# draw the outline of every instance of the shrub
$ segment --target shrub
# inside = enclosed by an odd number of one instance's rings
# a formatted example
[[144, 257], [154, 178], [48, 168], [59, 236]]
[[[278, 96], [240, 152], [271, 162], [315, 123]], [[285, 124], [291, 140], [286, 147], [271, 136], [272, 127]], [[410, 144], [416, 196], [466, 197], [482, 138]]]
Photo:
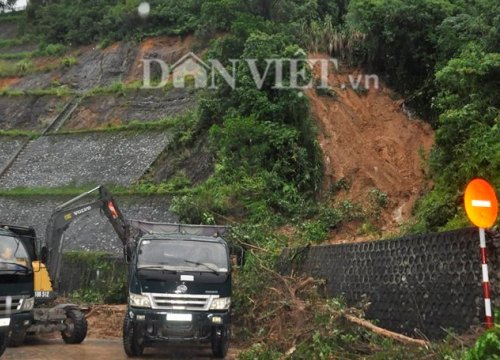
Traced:
[[500, 326], [495, 324], [495, 327], [482, 335], [477, 341], [473, 348], [472, 348], [464, 355], [464, 360], [477, 360], [492, 359], [492, 360], [500, 358]]
[[62, 58], [61, 62], [60, 62], [63, 67], [70, 67], [77, 64], [78, 63], [78, 59], [74, 57], [70, 56], [69, 56]]

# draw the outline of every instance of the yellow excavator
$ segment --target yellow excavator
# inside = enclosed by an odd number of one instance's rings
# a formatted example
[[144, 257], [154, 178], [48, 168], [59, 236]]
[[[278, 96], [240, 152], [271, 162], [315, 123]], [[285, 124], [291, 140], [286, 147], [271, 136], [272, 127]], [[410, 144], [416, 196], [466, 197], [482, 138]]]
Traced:
[[26, 334], [34, 334], [60, 332], [65, 343], [74, 344], [80, 343], [85, 339], [87, 332], [87, 324], [84, 314], [76, 304], [62, 304], [52, 305], [56, 297], [59, 286], [65, 232], [73, 221], [93, 210], [99, 210], [107, 217], [126, 249], [129, 236], [129, 228], [120, 210], [111, 195], [103, 186], [99, 186], [57, 207], [52, 214], [47, 225], [45, 242], [43, 246], [38, 242], [35, 230], [31, 227], [16, 226], [0, 224], [0, 356], [7, 340], [9, 346], [20, 346], [24, 341]]

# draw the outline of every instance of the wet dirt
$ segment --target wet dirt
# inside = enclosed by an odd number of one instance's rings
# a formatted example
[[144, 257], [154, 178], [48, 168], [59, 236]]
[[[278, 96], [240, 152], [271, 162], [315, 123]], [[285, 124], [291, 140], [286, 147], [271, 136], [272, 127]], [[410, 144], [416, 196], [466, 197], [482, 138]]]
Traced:
[[[8, 348], [2, 358], [2, 360], [62, 360], [73, 359], [84, 360], [88, 359], [97, 360], [115, 360], [128, 359], [123, 349], [122, 342], [120, 339], [107, 340], [87, 338], [82, 344], [74, 345], [67, 345], [60, 339], [49, 339], [37, 337], [32, 337], [27, 339], [26, 344], [17, 348]], [[199, 345], [195, 346], [191, 345], [173, 345], [151, 348], [146, 348], [143, 356], [136, 359], [198, 359], [203, 360], [212, 359], [210, 346]], [[237, 358], [238, 350], [235, 348], [230, 348], [229, 353], [226, 359], [231, 360]]]
[[153, 37], [145, 39], [139, 44], [136, 57], [130, 71], [125, 79], [126, 84], [137, 80], [142, 81], [144, 71], [142, 59], [159, 59], [170, 65], [174, 64], [177, 61], [183, 56], [189, 53], [193, 45], [194, 41], [193, 36], [180, 37], [168, 36], [162, 36], [158, 37]]
[[[434, 142], [434, 135], [430, 125], [417, 118], [410, 116], [405, 110], [401, 99], [380, 81], [380, 85], [378, 89], [372, 87], [362, 94], [358, 94], [348, 86], [344, 87], [340, 84], [349, 84], [349, 74], [357, 75], [356, 70], [345, 69], [330, 74], [328, 81], [335, 92], [337, 97], [321, 96], [311, 89], [307, 94], [310, 101], [312, 113], [320, 130], [319, 141], [324, 155], [326, 190], [343, 178], [349, 185], [349, 189], [338, 192], [335, 197], [336, 201], [349, 200], [365, 206], [369, 201], [369, 193], [371, 189], [378, 189], [387, 195], [388, 199], [387, 207], [381, 211], [379, 222], [384, 225], [386, 231], [397, 229], [398, 225], [410, 219], [412, 209], [416, 201], [425, 189], [426, 183], [422, 157], [427, 155]], [[339, 233], [333, 236], [331, 241], [344, 240], [347, 234]], [[348, 236], [350, 241], [356, 241], [355, 236]], [[319, 76], [317, 68], [314, 75]], [[322, 57], [315, 53], [313, 57]]]

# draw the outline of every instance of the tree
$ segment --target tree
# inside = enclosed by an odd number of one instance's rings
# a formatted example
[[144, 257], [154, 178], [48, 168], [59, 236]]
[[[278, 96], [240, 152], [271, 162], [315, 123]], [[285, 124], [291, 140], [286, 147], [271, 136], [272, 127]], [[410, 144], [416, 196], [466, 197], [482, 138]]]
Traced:
[[0, 12], [8, 11], [14, 9], [15, 3], [18, 1], [16, 0], [0, 0]]

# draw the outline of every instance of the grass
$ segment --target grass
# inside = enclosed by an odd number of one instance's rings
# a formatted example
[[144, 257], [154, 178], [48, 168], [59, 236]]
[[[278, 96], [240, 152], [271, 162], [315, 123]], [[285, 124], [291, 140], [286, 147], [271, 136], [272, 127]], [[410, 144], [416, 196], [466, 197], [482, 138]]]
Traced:
[[65, 97], [73, 95], [76, 95], [76, 92], [70, 89], [66, 86], [60, 86], [58, 87], [53, 87], [38, 89], [20, 90], [7, 88], [1, 91], [0, 92], [0, 96], [10, 97], [27, 96], [48, 96]]
[[16, 46], [24, 45], [34, 40], [31, 37], [27, 36], [22, 36], [24, 37], [9, 39], [0, 39], [0, 48], [4, 48]]
[[[37, 66], [31, 61], [31, 57], [26, 54], [30, 53], [15, 53], [13, 54], [3, 54], [0, 58], [0, 77], [19, 76], [24, 76], [37, 73], [42, 73], [51, 71], [60, 67], [68, 67], [77, 63], [77, 59], [72, 57], [66, 57], [58, 61], [55, 61], [42, 66]], [[26, 55], [27, 56], [21, 56], [19, 61], [15, 62], [9, 60], [15, 60], [17, 55]]]
[[35, 52], [27, 51], [26, 52], [8, 53], [0, 53], [0, 59], [8, 60], [21, 59], [29, 58], [33, 57], [34, 53]]
[[24, 19], [25, 15], [25, 12], [23, 11], [12, 11], [10, 12], [0, 13], [0, 22], [5, 23], [5, 22], [18, 21]]
[[127, 84], [121, 82], [117, 82], [112, 84], [108, 86], [97, 86], [87, 91], [83, 96], [86, 97], [93, 97], [102, 95], [119, 94], [125, 95], [124, 94], [130, 91], [134, 91], [140, 89], [142, 85], [140, 81], [137, 81]]
[[[168, 182], [158, 183], [139, 183], [126, 187], [121, 185], [107, 184], [106, 187], [114, 196], [155, 196], [162, 195], [166, 196], [179, 195], [187, 192], [186, 187], [190, 182], [186, 179], [174, 178]], [[60, 187], [20, 187], [9, 189], [0, 189], [0, 196], [5, 197], [38, 197], [59, 196], [72, 197], [77, 196], [98, 186], [98, 184], [89, 184], [85, 185], [71, 185]]]
[[[139, 80], [128, 84], [118, 82], [108, 86], [97, 86], [85, 92], [81, 93], [71, 89], [65, 85], [59, 86], [54, 86], [46, 88], [41, 88], [25, 90], [19, 90], [6, 88], [0, 92], [0, 96], [43, 96], [47, 95], [60, 97], [64, 97], [72, 95], [79, 95], [84, 98], [95, 97], [105, 95], [124, 95], [129, 92], [135, 91], [141, 88], [142, 84]], [[5, 76], [10, 76], [19, 75], [16, 69], [8, 69], [3, 72], [2, 69], [2, 62], [0, 59], [0, 77]], [[76, 63], [78, 59], [71, 57], [66, 57], [59, 62], [65, 66], [69, 66]]]
[[29, 59], [23, 59], [17, 62], [10, 61], [0, 60], [0, 77], [19, 76], [26, 75], [32, 72], [34, 67], [32, 63]]
[[14, 129], [12, 130], [0, 130], [0, 136], [19, 137], [27, 137], [31, 139], [35, 139], [41, 135], [39, 132], [24, 130]]
[[60, 131], [52, 135], [68, 135], [72, 134], [93, 133], [99, 132], [100, 133], [108, 133], [123, 132], [125, 131], [130, 132], [153, 131], [157, 131], [169, 129], [173, 128], [177, 125], [182, 121], [184, 117], [180, 116], [181, 117], [168, 117], [155, 121], [146, 122], [137, 120], [131, 122], [127, 124], [119, 125], [109, 125], [104, 127], [98, 128], [87, 129], [71, 130], [66, 130]]

